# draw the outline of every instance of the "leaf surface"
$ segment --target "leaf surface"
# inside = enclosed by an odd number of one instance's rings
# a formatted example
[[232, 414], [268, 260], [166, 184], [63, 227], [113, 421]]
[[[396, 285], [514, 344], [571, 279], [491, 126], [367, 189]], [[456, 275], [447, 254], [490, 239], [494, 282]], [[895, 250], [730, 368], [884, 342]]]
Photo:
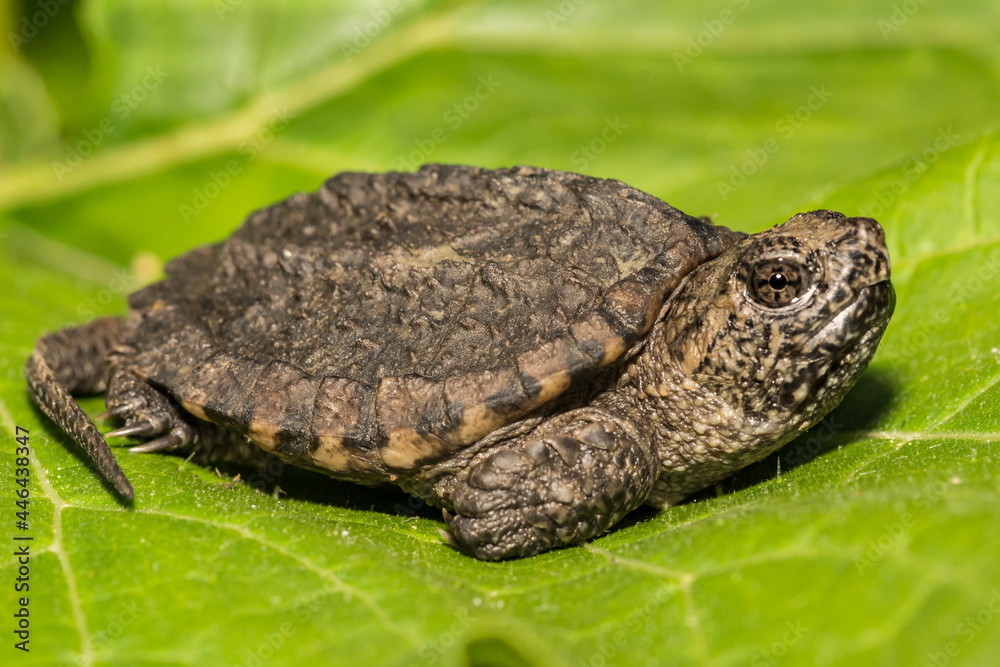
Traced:
[[[30, 664], [347, 664], [395, 665], [919, 664], [986, 665], [1000, 650], [1000, 507], [996, 445], [1000, 423], [1000, 146], [994, 131], [999, 98], [996, 2], [926, 3], [908, 14], [891, 2], [795, 3], [404, 2], [395, 3], [241, 2], [142, 4], [103, 0], [83, 3], [50, 28], [87, 58], [61, 66], [43, 29], [22, 49], [0, 53], [0, 438], [0, 497], [7, 499], [8, 534], [31, 535], [31, 654], [2, 650]], [[510, 563], [477, 563], [442, 544], [436, 514], [396, 492], [363, 489], [290, 470], [205, 470], [174, 457], [117, 455], [138, 492], [134, 510], [121, 507], [71, 442], [29, 405], [22, 370], [34, 340], [44, 332], [125, 310], [124, 294], [158, 276], [162, 262], [199, 244], [223, 238], [251, 212], [342, 170], [411, 169], [426, 161], [542, 165], [621, 179], [690, 212], [751, 232], [817, 206], [874, 216], [886, 227], [899, 302], [876, 361], [842, 406], [805, 436], [727, 482], [663, 513], [639, 510], [614, 531], [583, 546]], [[31, 429], [30, 530], [14, 529], [15, 425]], [[0, 559], [0, 581], [14, 582], [19, 563]], [[15, 611], [18, 595], [5, 583], [1, 609]], [[21, 18], [4, 15], [0, 25], [18, 32]], [[104, 407], [98, 398], [81, 402], [92, 416]]]

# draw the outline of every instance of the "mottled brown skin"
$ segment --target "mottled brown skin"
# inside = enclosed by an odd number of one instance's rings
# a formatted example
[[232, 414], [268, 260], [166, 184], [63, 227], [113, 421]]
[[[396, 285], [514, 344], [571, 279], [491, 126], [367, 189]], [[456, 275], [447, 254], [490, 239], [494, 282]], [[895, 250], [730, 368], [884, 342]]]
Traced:
[[127, 318], [102, 320], [41, 338], [27, 365], [29, 385], [37, 404], [88, 451], [120, 493], [131, 500], [133, 491], [100, 434], [68, 393], [106, 391], [108, 415], [124, 417], [125, 427], [108, 434], [151, 437], [132, 451], [193, 450], [201, 460], [249, 460], [263, 452], [364, 485], [392, 482], [444, 509], [451, 543], [487, 560], [525, 556], [599, 535], [640, 504], [667, 505], [770, 453], [835, 407], [868, 364], [893, 309], [888, 256], [878, 223], [825, 211], [801, 214], [779, 227], [748, 237], [684, 214], [619, 182], [531, 168], [492, 171], [431, 164], [415, 174], [340, 174], [314, 195], [299, 195], [255, 214], [228, 241], [183, 255], [167, 266], [168, 278], [131, 296]]

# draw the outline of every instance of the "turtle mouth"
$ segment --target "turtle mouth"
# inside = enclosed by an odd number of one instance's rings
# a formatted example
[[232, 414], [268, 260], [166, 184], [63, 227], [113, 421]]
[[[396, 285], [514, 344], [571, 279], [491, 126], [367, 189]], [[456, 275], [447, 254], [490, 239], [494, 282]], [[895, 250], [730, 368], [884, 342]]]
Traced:
[[[860, 290], [855, 304], [846, 310], [853, 310], [850, 316], [854, 323], [855, 333], [852, 337], [856, 340], [864, 341], [874, 338], [875, 346], [880, 339], [894, 311], [896, 301], [894, 288], [890, 280], [886, 279], [868, 286]], [[867, 347], [863, 345], [852, 345], [851, 350]], [[868, 354], [875, 353], [873, 348]], [[851, 356], [849, 350], [846, 356]]]
[[834, 366], [855, 365], [864, 357], [872, 355], [894, 311], [895, 305], [895, 291], [890, 279], [885, 279], [868, 285], [860, 289], [849, 303], [819, 327], [807, 346], [802, 351], [805, 364], [810, 365], [824, 358], [835, 358]]
[[867, 303], [874, 316], [880, 316], [887, 321], [893, 314], [896, 300], [894, 287], [888, 278], [870, 285], [860, 290], [858, 297], [858, 301]]
[[[869, 285], [858, 291], [854, 300], [842, 309], [821, 328], [799, 367], [801, 372], [800, 379], [810, 390], [811, 399], [801, 406], [800, 423], [809, 423], [836, 406], [868, 366], [880, 342], [895, 307], [895, 292], [890, 280], [886, 279]], [[795, 399], [792, 392], [787, 400], [790, 404]]]

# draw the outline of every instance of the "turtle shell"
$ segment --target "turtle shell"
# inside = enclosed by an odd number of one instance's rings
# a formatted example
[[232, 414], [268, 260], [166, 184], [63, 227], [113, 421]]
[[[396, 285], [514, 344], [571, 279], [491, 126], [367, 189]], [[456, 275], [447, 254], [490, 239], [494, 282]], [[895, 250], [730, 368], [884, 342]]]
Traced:
[[173, 396], [189, 413], [242, 433], [266, 451], [333, 472], [410, 471], [440, 460], [563, 394], [576, 381], [621, 358], [652, 326], [666, 298], [688, 272], [730, 245], [736, 234], [680, 212], [660, 200], [617, 181], [535, 168], [487, 169], [429, 164], [415, 173], [342, 173], [328, 180], [316, 194], [300, 194], [254, 213], [228, 240], [181, 255], [166, 267], [167, 278], [131, 296], [132, 318], [127, 343], [136, 350], [135, 372]]

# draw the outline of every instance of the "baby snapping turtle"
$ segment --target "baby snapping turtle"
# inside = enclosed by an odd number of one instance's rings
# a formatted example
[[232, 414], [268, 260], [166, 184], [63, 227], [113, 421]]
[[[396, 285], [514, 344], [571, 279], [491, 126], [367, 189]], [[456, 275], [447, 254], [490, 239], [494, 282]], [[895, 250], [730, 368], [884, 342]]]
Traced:
[[643, 503], [663, 508], [761, 458], [804, 431], [835, 406], [867, 367], [891, 315], [895, 301], [883, 231], [876, 221], [823, 210], [797, 214], [779, 227], [749, 236], [695, 218], [620, 182], [537, 168], [488, 169], [430, 164], [415, 173], [341, 173], [314, 194], [299, 194], [253, 214], [228, 240], [181, 255], [166, 266], [167, 278], [129, 296], [131, 312], [41, 337], [25, 369], [32, 396], [40, 408], [83, 447], [119, 492], [130, 500], [134, 492], [103, 437], [69, 394], [106, 392], [107, 416], [123, 417], [126, 425], [106, 436], [142, 435], [151, 438], [131, 451], [194, 450], [201, 460], [252, 460], [258, 450], [331, 476], [370, 485], [391, 482], [443, 509], [450, 542], [484, 560], [522, 557], [599, 535]]

